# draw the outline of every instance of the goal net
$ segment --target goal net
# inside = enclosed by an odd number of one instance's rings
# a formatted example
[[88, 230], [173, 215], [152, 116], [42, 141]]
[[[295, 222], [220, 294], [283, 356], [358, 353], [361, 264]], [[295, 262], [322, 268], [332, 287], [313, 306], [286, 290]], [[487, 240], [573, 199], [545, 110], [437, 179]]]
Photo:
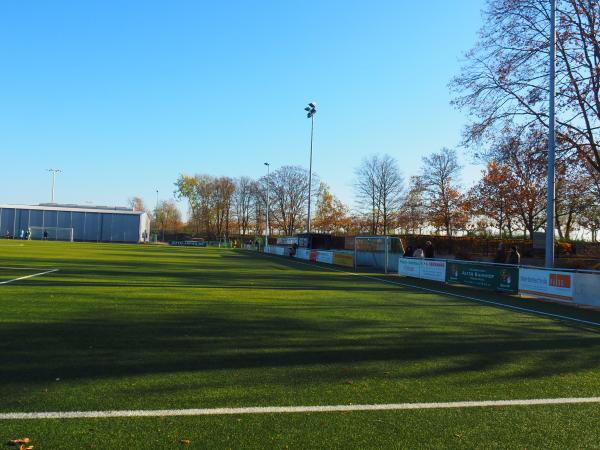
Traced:
[[389, 272], [397, 272], [399, 259], [404, 253], [402, 242], [398, 237], [386, 236], [356, 236], [354, 242], [354, 255], [355, 271], [371, 271], [388, 273]]
[[45, 239], [53, 241], [73, 241], [73, 228], [49, 227], [30, 227], [31, 235], [31, 240], [45, 240]]

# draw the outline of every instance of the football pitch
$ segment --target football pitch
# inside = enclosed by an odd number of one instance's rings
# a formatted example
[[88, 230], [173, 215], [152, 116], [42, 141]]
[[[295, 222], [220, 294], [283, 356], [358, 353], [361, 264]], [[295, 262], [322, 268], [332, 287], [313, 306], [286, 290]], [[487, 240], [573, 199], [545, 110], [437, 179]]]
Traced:
[[206, 449], [419, 448], [600, 448], [600, 325], [600, 313], [500, 296], [492, 293], [376, 275], [357, 275], [327, 267], [238, 250], [155, 246], [38, 242], [0, 241], [0, 441], [29, 436], [34, 449], [153, 449], [190, 448]]

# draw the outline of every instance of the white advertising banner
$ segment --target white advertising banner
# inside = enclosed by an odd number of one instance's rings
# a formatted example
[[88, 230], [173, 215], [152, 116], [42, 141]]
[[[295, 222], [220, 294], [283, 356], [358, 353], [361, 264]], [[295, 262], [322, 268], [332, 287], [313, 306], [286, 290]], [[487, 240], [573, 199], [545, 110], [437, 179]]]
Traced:
[[573, 301], [574, 291], [574, 273], [550, 270], [546, 270], [530, 268], [519, 268], [519, 293], [529, 295], [555, 300]]
[[400, 258], [398, 265], [398, 271], [399, 275], [412, 277], [419, 278], [421, 269], [421, 259], [407, 258]]
[[585, 273], [579, 272], [575, 274], [574, 297], [575, 303], [585, 305], [596, 307], [600, 307], [600, 273]]
[[445, 282], [446, 278], [446, 261], [442, 260], [436, 260], [416, 258], [399, 258], [398, 271], [399, 275], [435, 281]]
[[446, 276], [446, 261], [440, 260], [431, 260], [425, 259], [421, 261], [421, 265], [420, 278], [430, 280], [436, 281], [445, 282]]
[[298, 248], [296, 251], [296, 255], [295, 256], [300, 259], [307, 260], [311, 259], [310, 258], [310, 251], [306, 249], [302, 248]]
[[333, 264], [333, 254], [332, 252], [322, 251], [318, 251], [317, 254], [316, 261], [322, 263]]

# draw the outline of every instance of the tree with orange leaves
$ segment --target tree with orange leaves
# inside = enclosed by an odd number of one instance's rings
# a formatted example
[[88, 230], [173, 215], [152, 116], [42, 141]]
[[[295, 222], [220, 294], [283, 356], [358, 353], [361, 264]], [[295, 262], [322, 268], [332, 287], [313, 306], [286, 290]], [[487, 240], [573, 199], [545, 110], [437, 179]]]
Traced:
[[501, 234], [506, 230], [511, 238], [512, 237], [514, 217], [515, 213], [515, 191], [517, 186], [517, 182], [510, 174], [511, 170], [506, 163], [500, 163], [494, 160], [488, 162], [486, 169], [482, 173], [482, 178], [471, 190], [470, 195], [473, 205], [472, 212], [479, 216], [485, 217], [490, 220], [490, 225], [497, 230]]
[[348, 208], [336, 197], [330, 192], [330, 188], [326, 183], [322, 182], [320, 188], [320, 197], [317, 201], [316, 208], [316, 213], [313, 222], [314, 228], [325, 233], [343, 233], [347, 231], [350, 226], [350, 219], [348, 216]]

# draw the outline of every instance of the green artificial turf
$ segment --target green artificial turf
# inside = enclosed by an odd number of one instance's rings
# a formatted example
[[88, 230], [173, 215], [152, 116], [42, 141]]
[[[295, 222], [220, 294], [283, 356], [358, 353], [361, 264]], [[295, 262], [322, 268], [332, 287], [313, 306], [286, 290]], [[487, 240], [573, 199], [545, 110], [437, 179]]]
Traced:
[[[0, 286], [0, 412], [194, 408], [251, 406], [322, 405], [600, 396], [600, 329], [399, 286], [275, 257], [228, 249], [67, 243], [0, 241], [1, 267], [58, 268], [58, 272]], [[0, 421], [0, 440], [28, 435], [36, 448], [177, 448], [182, 437], [192, 440], [185, 448], [439, 448], [587, 448], [600, 446], [600, 431], [597, 426], [600, 405], [561, 405], [450, 410], [191, 417]], [[600, 314], [439, 285], [435, 288], [600, 322]], [[0, 269], [0, 281], [15, 278], [7, 269]]]

